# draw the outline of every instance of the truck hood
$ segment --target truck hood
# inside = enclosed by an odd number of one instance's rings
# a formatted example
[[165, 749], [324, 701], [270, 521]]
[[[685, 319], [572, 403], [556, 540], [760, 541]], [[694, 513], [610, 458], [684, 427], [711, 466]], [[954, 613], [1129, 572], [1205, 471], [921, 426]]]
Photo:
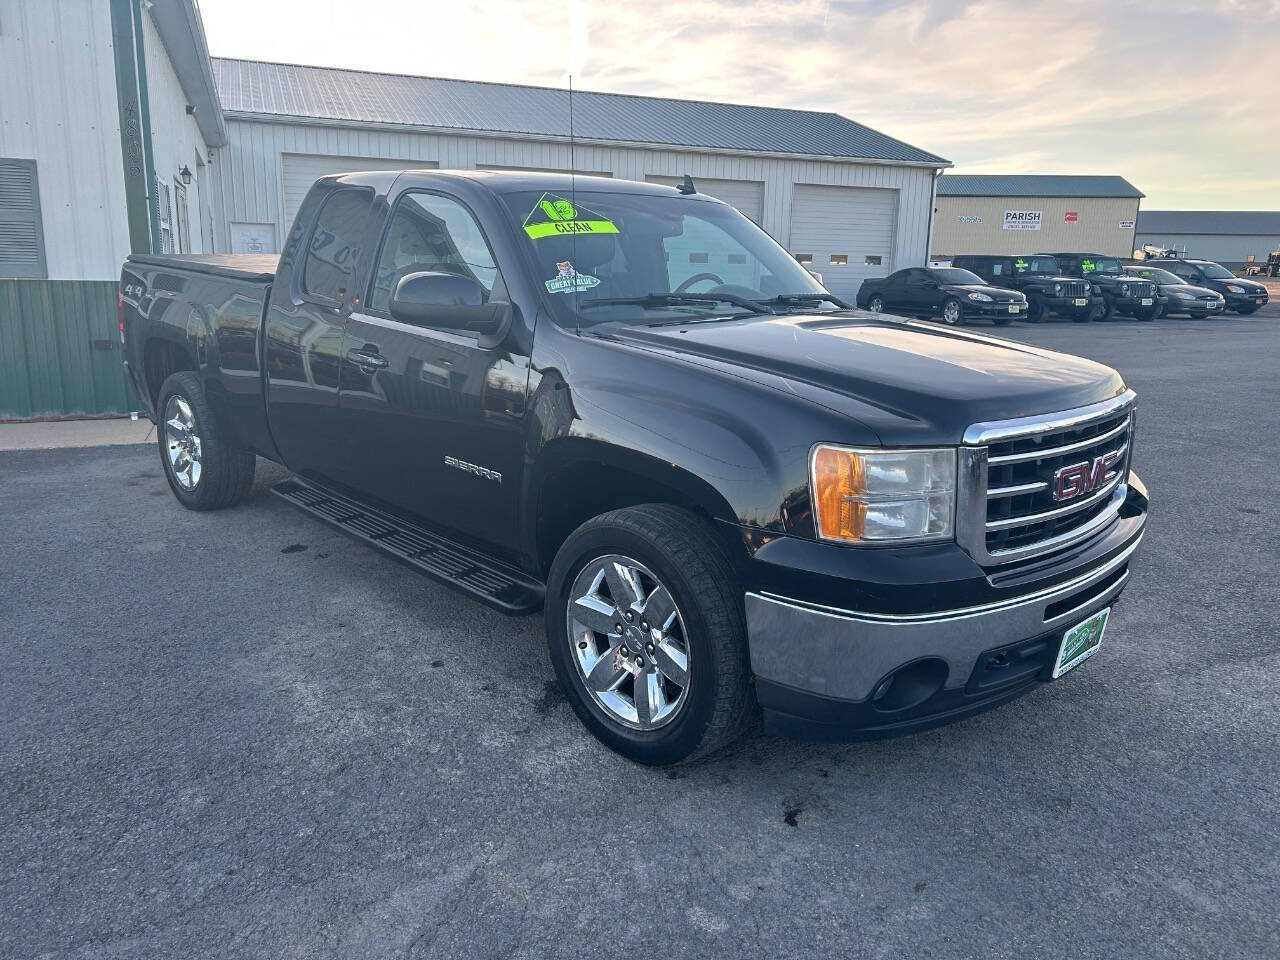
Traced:
[[650, 327], [618, 326], [600, 335], [726, 372], [821, 404], [857, 420], [874, 431], [885, 445], [959, 442], [965, 428], [974, 423], [1062, 411], [1118, 396], [1126, 388], [1117, 372], [1093, 361], [967, 331], [858, 311], [842, 311], [836, 314], [780, 316]]

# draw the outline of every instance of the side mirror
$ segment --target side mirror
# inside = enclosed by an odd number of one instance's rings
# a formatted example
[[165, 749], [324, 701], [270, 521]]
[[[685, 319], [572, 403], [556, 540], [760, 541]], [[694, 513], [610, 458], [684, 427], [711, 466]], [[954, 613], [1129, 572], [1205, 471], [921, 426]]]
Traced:
[[419, 272], [405, 275], [397, 284], [390, 303], [391, 318], [408, 324], [473, 332], [482, 335], [493, 335], [501, 330], [511, 312], [511, 304], [504, 302], [487, 302], [485, 289], [472, 277], [444, 272]]

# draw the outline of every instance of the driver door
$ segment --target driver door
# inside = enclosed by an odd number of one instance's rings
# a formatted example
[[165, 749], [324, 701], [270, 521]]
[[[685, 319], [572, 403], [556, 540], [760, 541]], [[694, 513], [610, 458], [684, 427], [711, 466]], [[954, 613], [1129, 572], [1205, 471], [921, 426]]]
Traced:
[[398, 281], [408, 274], [426, 271], [460, 274], [479, 282], [491, 303], [508, 300], [506, 287], [489, 243], [474, 213], [459, 200], [439, 192], [409, 189], [396, 199], [374, 268], [372, 288], [363, 309], [352, 313], [345, 331], [340, 406], [346, 436], [358, 462], [362, 490], [379, 501], [458, 537], [502, 552], [515, 542], [523, 446], [521, 429], [528, 375], [528, 356], [515, 346], [518, 336], [487, 338], [458, 329], [414, 325], [391, 318], [390, 303]]

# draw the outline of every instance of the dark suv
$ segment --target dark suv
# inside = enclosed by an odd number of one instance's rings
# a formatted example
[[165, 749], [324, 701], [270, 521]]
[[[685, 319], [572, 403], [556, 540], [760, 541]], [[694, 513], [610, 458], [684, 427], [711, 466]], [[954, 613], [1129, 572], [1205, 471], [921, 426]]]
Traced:
[[1027, 321], [1038, 322], [1051, 313], [1067, 317], [1076, 322], [1086, 322], [1101, 301], [1092, 299], [1089, 283], [1081, 279], [1065, 276], [1055, 258], [1050, 255], [1018, 256], [978, 255], [963, 255], [952, 258], [953, 266], [971, 271], [993, 286], [1020, 291], [1028, 300]]
[[1152, 259], [1142, 261], [1143, 265], [1157, 267], [1170, 271], [1190, 284], [1210, 289], [1222, 294], [1226, 301], [1226, 308], [1242, 315], [1250, 315], [1269, 302], [1269, 295], [1266, 286], [1258, 282], [1239, 278], [1218, 263], [1194, 259]]
[[1091, 253], [1054, 253], [1055, 257], [1064, 273], [1087, 280], [1092, 284], [1095, 297], [1100, 297], [1101, 301], [1094, 313], [1094, 320], [1111, 320], [1118, 314], [1134, 317], [1143, 321], [1153, 321], [1159, 313], [1156, 285], [1149, 281], [1126, 274], [1119, 258]]

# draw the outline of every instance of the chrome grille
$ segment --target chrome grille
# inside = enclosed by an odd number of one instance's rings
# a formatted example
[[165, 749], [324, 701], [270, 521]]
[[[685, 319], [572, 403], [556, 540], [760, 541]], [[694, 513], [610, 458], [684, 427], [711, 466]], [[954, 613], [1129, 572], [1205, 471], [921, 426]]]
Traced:
[[1091, 285], [1086, 281], [1078, 280], [1076, 281], [1068, 281], [1061, 284], [1062, 289], [1061, 296], [1075, 298], [1090, 296]]
[[[1100, 531], [1113, 520], [1126, 496], [1134, 419], [1132, 390], [1113, 400], [1049, 416], [975, 425], [967, 431], [961, 453], [961, 482], [958, 536], [962, 546], [981, 563], [1003, 563], [1060, 549]], [[1115, 454], [1115, 462], [1092, 490], [1069, 500], [1056, 501], [1054, 486], [1057, 472], [1078, 463], [1091, 465], [1108, 454]]]

